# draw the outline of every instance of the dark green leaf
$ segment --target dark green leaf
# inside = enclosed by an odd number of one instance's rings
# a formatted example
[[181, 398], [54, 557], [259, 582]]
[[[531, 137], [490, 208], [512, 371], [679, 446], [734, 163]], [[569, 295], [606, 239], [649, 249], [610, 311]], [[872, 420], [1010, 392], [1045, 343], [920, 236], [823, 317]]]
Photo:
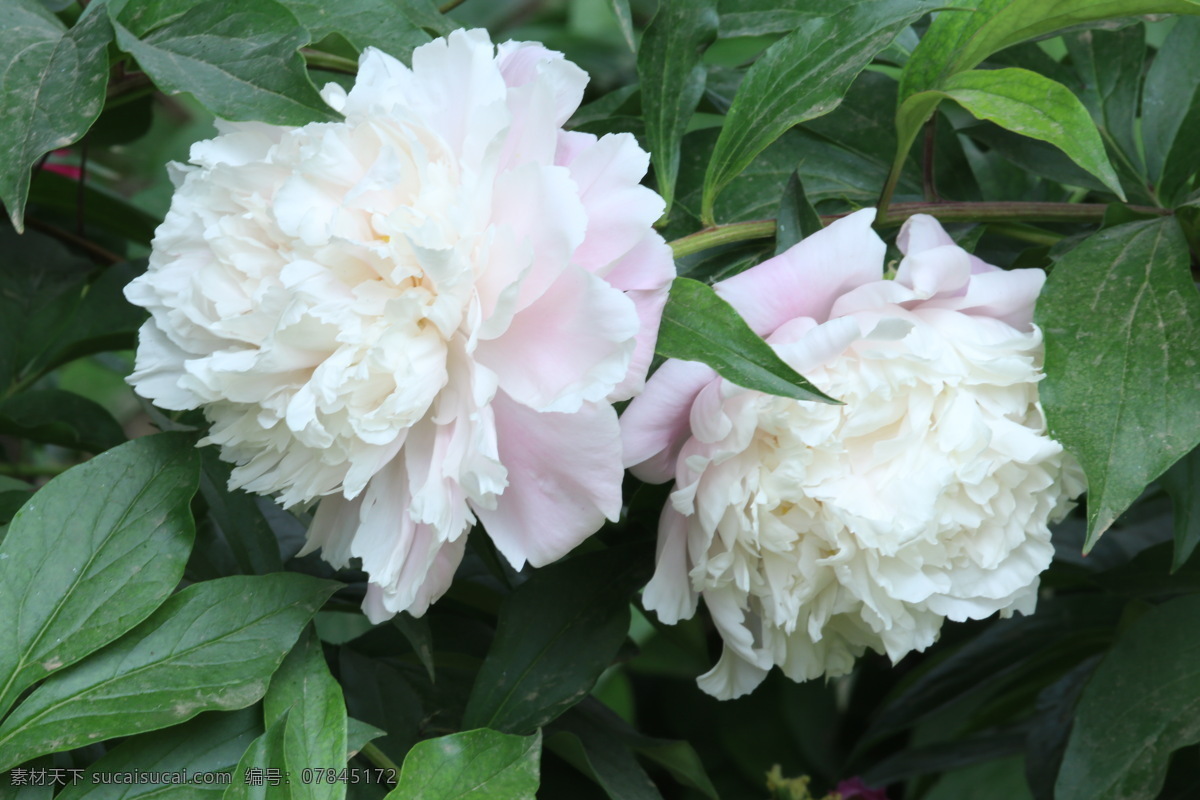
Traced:
[[546, 736], [545, 747], [569, 763], [597, 783], [612, 800], [662, 800], [662, 796], [630, 750], [620, 742], [604, 736], [592, 736], [587, 732], [559, 729]]
[[804, 238], [821, 230], [823, 226], [819, 216], [808, 201], [799, 172], [793, 172], [784, 190], [778, 213], [776, 233], [776, 255], [783, 253]]
[[1151, 222], [1131, 223], [1098, 232], [1057, 261], [1037, 306], [1036, 320], [1046, 333], [1045, 380], [1039, 388], [1051, 435], [1080, 460], [1088, 479], [1088, 548], [1156, 477], [1200, 442], [1200, 321], [1200, 298], [1190, 277], [1187, 245], [1175, 221], [1168, 218]]
[[1178, 570], [1191, 556], [1200, 542], [1200, 448], [1193, 450], [1170, 467], [1162, 476], [1162, 485], [1171, 498], [1174, 511], [1174, 546], [1171, 572]]
[[663, 314], [656, 350], [663, 357], [704, 362], [728, 380], [745, 388], [794, 399], [837, 403], [798, 374], [778, 356], [762, 338], [755, 334], [735, 310], [708, 285], [686, 278], [676, 278]]
[[1081, 98], [1105, 140], [1113, 149], [1117, 162], [1133, 176], [1143, 176], [1135, 130], [1135, 122], [1138, 111], [1138, 97], [1146, 48], [1144, 27], [1140, 24], [1113, 31], [1098, 29], [1085, 31], [1064, 37], [1074, 67], [1083, 83]]
[[435, 680], [435, 671], [432, 636], [429, 623], [427, 618], [415, 618], [407, 612], [403, 612], [392, 618], [391, 622], [401, 633], [409, 643], [418, 659], [425, 668], [431, 682]]
[[314, 613], [338, 585], [298, 574], [278, 573], [265, 576], [235, 576], [192, 585], [167, 600], [154, 614], [113, 644], [51, 677], [22, 702], [0, 727], [0, 769], [42, 754], [75, 747], [109, 738], [158, 729], [182, 722], [203, 711], [245, 708], [263, 696], [268, 680]]
[[1200, 639], [1196, 635], [1196, 622], [1200, 617], [1200, 595], [1177, 599], [1155, 608], [1133, 622], [1096, 669], [1082, 696], [1054, 794], [1060, 800], [1153, 800], [1163, 784], [1171, 752], [1200, 741]]
[[200, 490], [208, 510], [197, 531], [198, 539], [204, 543], [204, 553], [194, 553], [193, 558], [202, 557], [209, 563], [208, 578], [233, 574], [264, 574], [283, 570], [277, 539], [252, 496], [240, 490], [227, 489], [232, 468], [219, 458], [216, 447], [201, 448], [201, 473]]
[[641, 551], [621, 548], [573, 557], [539, 570], [509, 595], [501, 608], [496, 637], [475, 680], [463, 720], [463, 728], [487, 727], [510, 732], [527, 733], [551, 720], [585, 697], [603, 671], [608, 667], [625, 639], [629, 623], [628, 603], [633, 590], [644, 581], [647, 564]]
[[[45, 781], [38, 784], [33, 783], [29, 772], [23, 773], [10, 771], [0, 772], [0, 796], [6, 800], [51, 800], [55, 786], [49, 781]], [[24, 765], [26, 770], [47, 770], [53, 768], [54, 762], [47, 756]]]
[[609, 0], [609, 4], [613, 12], [616, 17], [623, 37], [631, 50], [636, 54], [638, 49], [637, 42], [634, 32], [632, 17], [629, 4], [629, 0]]
[[[92, 181], [87, 181], [83, 188], [83, 204], [88, 225], [139, 244], [149, 246], [160, 220], [133, 205], [129, 201]], [[41, 210], [54, 212], [64, 219], [74, 219], [78, 211], [80, 186], [77, 180], [43, 169], [33, 179], [29, 193], [29, 205], [39, 206]], [[89, 136], [89, 144], [94, 140]]]
[[481, 728], [421, 742], [412, 749], [404, 761], [398, 787], [387, 796], [387, 800], [489, 800], [501, 798], [505, 800], [533, 800], [539, 784], [538, 776], [541, 747], [541, 731], [529, 736], [517, 736]]
[[125, 442], [125, 436], [120, 426], [107, 410], [90, 400], [74, 393], [55, 389], [23, 392], [0, 403], [0, 433], [75, 449], [98, 453]]
[[307, 75], [304, 61], [297, 49], [309, 42], [309, 35], [288, 9], [274, 0], [241, 0], [232, 7], [211, 3], [182, 4], [176, 0], [130, 0], [119, 10], [110, 4], [109, 11], [120, 47], [135, 58], [159, 89], [170, 94], [188, 92], [218, 116], [232, 120], [255, 120], [284, 125], [302, 125], [312, 121], [340, 119], [319, 96]]
[[665, 200], [668, 214], [673, 202], [679, 166], [679, 145], [704, 90], [707, 70], [699, 63], [703, 50], [717, 35], [716, 0], [662, 0], [658, 11], [644, 33], [638, 57], [638, 67], [648, 146], [652, 156], [658, 190]]
[[[285, 741], [288, 711], [282, 716], [266, 727], [266, 731], [252, 742], [242, 755], [233, 773], [233, 780], [224, 791], [223, 800], [291, 800], [292, 795], [289, 776], [287, 784], [283, 782], [287, 769], [285, 761]], [[266, 780], [269, 773], [272, 777]]]
[[123, 287], [141, 271], [130, 264], [122, 263], [106, 268], [83, 290], [83, 294], [72, 314], [70, 325], [63, 330], [35, 363], [40, 369], [47, 369], [90, 354], [112, 350], [131, 349], [135, 344], [137, 331], [148, 315], [143, 308], [134, 306], [124, 298]]
[[342, 648], [339, 660], [339, 676], [343, 685], [348, 712], [353, 716], [382, 729], [386, 734], [375, 743], [383, 752], [399, 762], [404, 755], [419, 738], [422, 724], [426, 716], [420, 698], [403, 673], [378, 658], [368, 657], [348, 648]]
[[1026, 756], [1026, 780], [1035, 800], [1054, 800], [1054, 786], [1065, 752], [1074, 718], [1076, 705], [1089, 677], [1101, 658], [1097, 655], [1086, 659], [1040, 693], [1036, 702], [1036, 709], [1031, 721]]
[[835, 109], [862, 68], [905, 27], [935, 6], [922, 0], [901, 0], [888, 3], [859, 3], [830, 16], [805, 20], [796, 30], [772, 46], [753, 64], [737, 93], [717, 143], [705, 180], [702, 220], [712, 222], [716, 197], [756, 156], [792, 126]]
[[127, 740], [90, 766], [79, 783], [69, 786], [58, 795], [59, 800], [133, 800], [137, 798], [169, 798], [173, 800], [207, 800], [221, 797], [226, 784], [199, 780], [176, 784], [145, 781], [124, 784], [107, 782], [107, 777], [115, 773], [144, 772], [194, 776], [200, 774], [231, 773], [248, 746], [262, 731], [260, 716], [255, 708], [231, 712], [207, 712], [188, 722], [161, 732], [140, 735]]
[[1124, 200], [1124, 194], [1120, 182], [1108, 159], [1098, 131], [1086, 109], [1069, 89], [1047, 78], [1023, 69], [1009, 68], [993, 70], [972, 70], [951, 75], [940, 88], [908, 97], [897, 114], [898, 126], [913, 130], [926, 120], [940, 97], [951, 98], [977, 118], [989, 120], [1009, 130], [1053, 144]]
[[1023, 751], [1025, 743], [1024, 732], [998, 731], [966, 737], [958, 737], [945, 741], [911, 747], [880, 761], [865, 772], [862, 777], [868, 785], [882, 785], [917, 776], [949, 771], [1013, 755]]
[[8, 0], [0, 6], [0, 66], [4, 89], [0, 94], [0, 197], [16, 230], [23, 230], [23, 215], [30, 179], [30, 170], [44, 154], [79, 140], [101, 113], [108, 79], [107, 47], [113, 31], [103, 15], [90, 15], [69, 31], [36, 0]]
[[0, 549], [0, 619], [8, 620], [10, 635], [0, 653], [0, 715], [24, 689], [106, 645], [145, 619], [175, 588], [192, 544], [193, 525], [188, 504], [196, 489], [198, 464], [190, 439], [177, 433], [141, 438], [96, 457], [51, 481], [20, 509]]
[[[272, 678], [264, 703], [264, 716], [268, 728], [286, 715], [284, 742], [284, 762], [289, 775], [300, 775], [304, 769], [340, 771], [346, 767], [347, 755], [346, 736], [347, 716], [341, 688], [326, 666], [321, 644], [311, 628], [303, 634]], [[341, 782], [323, 783], [302, 780], [293, 784], [292, 795], [300, 800], [337, 800], [345, 796], [346, 784]]]
[[396, 58], [409, 61], [414, 48], [430, 41], [430, 36], [408, 16], [406, 7], [395, 0], [340, 0], [336, 3], [329, 3], [322, 0], [282, 0], [283, 4], [294, 14], [299, 23], [308, 29], [315, 43], [333, 33], [340, 34], [359, 51], [373, 45]]
[[[1014, 181], [1028, 180], [1028, 176], [1010, 168], [1009, 162], [1034, 175], [1069, 186], [1106, 192], [1107, 187], [1091, 174], [1077, 165], [1059, 149], [1048, 143], [1011, 132], [985, 120], [962, 128], [961, 133], [987, 146], [995, 155], [999, 164], [1008, 170]], [[1023, 194], [1010, 192], [1006, 194], [988, 195], [997, 198], [1019, 196]]]
[[1142, 131], [1149, 177], [1158, 187], [1159, 196], [1168, 203], [1187, 183], [1188, 178], [1200, 168], [1200, 19], [1191, 17], [1178, 19], [1146, 75], [1142, 108]]

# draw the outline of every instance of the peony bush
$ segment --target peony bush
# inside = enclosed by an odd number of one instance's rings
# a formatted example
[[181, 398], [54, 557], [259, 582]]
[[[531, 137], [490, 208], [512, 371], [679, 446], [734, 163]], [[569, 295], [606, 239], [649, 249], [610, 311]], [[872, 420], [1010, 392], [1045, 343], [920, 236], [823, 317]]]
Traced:
[[390, 800], [417, 798], [1177, 800], [1200, 785], [1194, 718], [1200, 420], [1200, 163], [1193, 124], [1200, 107], [1200, 6], [1191, 0], [1032, 3], [1004, 0], [948, 9], [918, 0], [800, 3], [699, 0], [354, 0], [333, 4], [291, 0], [5, 0], [0, 6], [0, 473], [0, 796], [19, 798], [183, 797]]

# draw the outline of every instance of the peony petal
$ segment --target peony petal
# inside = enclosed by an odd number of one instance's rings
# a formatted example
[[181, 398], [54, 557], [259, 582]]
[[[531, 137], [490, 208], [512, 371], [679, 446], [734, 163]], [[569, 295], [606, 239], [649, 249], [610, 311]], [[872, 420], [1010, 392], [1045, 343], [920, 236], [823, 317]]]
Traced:
[[616, 412], [607, 404], [584, 404], [575, 414], [537, 413], [500, 392], [493, 401], [500, 458], [509, 471], [509, 484], [492, 509], [475, 506], [474, 510], [498, 549], [518, 571], [527, 562], [540, 567], [560, 558], [601, 527], [606, 518], [615, 522], [620, 515], [622, 473]]
[[690, 433], [689, 418], [692, 405], [703, 388], [718, 377], [714, 370], [702, 363], [671, 359], [665, 362], [647, 382], [645, 390], [627, 406], [620, 419], [624, 463], [639, 480], [654, 483], [661, 483], [673, 478], [679, 452]]
[[681, 620], [691, 618], [696, 612], [698, 595], [692, 588], [688, 575], [690, 568], [687, 555], [687, 518], [678, 512], [669, 503], [664, 505], [659, 524], [655, 572], [643, 591], [642, 599], [644, 608], [655, 612], [660, 620], [666, 624], [675, 624]]
[[876, 210], [867, 208], [839, 219], [781, 254], [751, 269], [715, 284], [714, 290], [737, 309], [755, 332], [766, 337], [785, 322], [800, 317], [808, 317], [825, 322], [836, 299], [848, 290], [881, 279], [886, 246], [871, 228]]
[[634, 304], [640, 321], [636, 344], [625, 378], [612, 390], [607, 399], [612, 402], [628, 399], [641, 392], [645, 385], [645, 377], [653, 359], [663, 310], [668, 299], [671, 284], [675, 276], [675, 268], [671, 250], [658, 234], [651, 231], [628, 253], [619, 260], [605, 277], [609, 284], [624, 291]]
[[510, 88], [523, 87], [533, 83], [542, 84], [553, 99], [554, 113], [550, 121], [553, 128], [561, 128], [582, 102], [584, 91], [589, 80], [587, 73], [563, 57], [562, 53], [549, 50], [539, 43], [509, 41], [498, 45], [496, 63], [505, 82]]

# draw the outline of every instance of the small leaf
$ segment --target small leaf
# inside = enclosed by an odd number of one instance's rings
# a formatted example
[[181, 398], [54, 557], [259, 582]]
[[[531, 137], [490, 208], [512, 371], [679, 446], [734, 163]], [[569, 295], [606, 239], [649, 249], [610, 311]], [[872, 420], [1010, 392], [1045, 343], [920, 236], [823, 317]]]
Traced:
[[609, 0], [609, 4], [616, 18], [623, 37], [632, 52], [637, 53], [638, 47], [634, 32], [632, 17], [628, 0]]
[[[255, 708], [231, 712], [207, 712], [190, 721], [164, 731], [145, 734], [128, 739], [91, 765], [78, 783], [71, 784], [58, 795], [58, 800], [132, 800], [143, 797], [185, 797], [189, 800], [220, 798], [227, 784], [201, 776], [232, 772], [245, 750], [262, 730], [260, 716]], [[131, 772], [157, 773], [165, 775], [191, 775], [199, 779], [182, 784], [143, 781], [127, 784], [103, 782], [92, 776]]]
[[675, 278], [663, 316], [655, 351], [664, 357], [704, 362], [727, 380], [746, 388], [793, 399], [839, 403], [823, 393], [785, 363], [763, 339], [753, 332], [732, 306], [718, 296], [712, 288], [700, 282], [686, 278]]
[[120, 426], [107, 410], [90, 400], [74, 393], [56, 389], [47, 389], [21, 393], [0, 403], [0, 433], [75, 449], [98, 453], [123, 443], [125, 436]]
[[977, 118], [989, 120], [1009, 130], [1053, 144], [1080, 166], [1095, 176], [1120, 198], [1125, 197], [1119, 180], [1108, 159], [1098, 131], [1086, 109], [1068, 88], [1036, 73], [1017, 68], [974, 70], [953, 75], [938, 89], [912, 96], [906, 100], [897, 117], [909, 122], [918, 118], [928, 119], [927, 109], [940, 97], [951, 98]]
[[196, 3], [188, 8], [170, 0], [130, 0], [121, 7], [110, 4], [108, 10], [120, 47], [133, 56], [159, 89], [169, 94], [188, 92], [218, 116], [231, 120], [257, 120], [282, 125], [303, 125], [309, 122], [341, 118], [324, 103], [308, 78], [305, 62], [297, 50], [311, 38], [289, 10], [274, 0], [242, 0], [230, 7], [212, 3]]
[[481, 728], [421, 742], [413, 747], [404, 761], [397, 788], [387, 795], [386, 800], [491, 800], [498, 797], [507, 800], [533, 800], [539, 784], [539, 769], [542, 737], [540, 731], [528, 736], [517, 736]]
[[475, 679], [463, 719], [463, 728], [486, 727], [525, 734], [544, 724], [587, 696], [601, 673], [611, 664], [626, 636], [629, 622], [629, 596], [646, 577], [646, 563], [627, 547], [577, 556], [539, 570], [507, 597], [501, 609], [495, 639]]
[[[234, 770], [232, 781], [225, 789], [221, 800], [292, 800], [290, 775], [284, 783], [287, 770], [285, 759], [285, 739], [288, 715], [286, 710], [283, 715], [267, 726], [265, 732], [252, 741], [246, 749]], [[257, 772], [258, 779], [250, 777]]]
[[181, 577], [194, 534], [189, 502], [196, 489], [198, 464], [190, 439], [176, 433], [140, 438], [79, 465], [51, 481], [21, 508], [0, 548], [0, 619], [8, 620], [10, 634], [0, 652], [0, 716], [27, 687], [90, 654], [140, 623], [169, 596]]
[[680, 142], [704, 91], [706, 71], [700, 60], [704, 48], [716, 38], [717, 28], [716, 0], [662, 0], [658, 11], [643, 35], [637, 63], [648, 144], [652, 157], [658, 190], [666, 204], [665, 213], [669, 213], [674, 197], [679, 166]]
[[1187, 184], [1187, 179], [1200, 169], [1200, 19], [1187, 17], [1178, 19], [1152, 63], [1145, 80], [1142, 107], [1142, 131], [1149, 177], [1158, 187], [1159, 196], [1169, 203]]
[[154, 614], [113, 644], [51, 677], [24, 700], [0, 726], [0, 770], [42, 754], [165, 727], [182, 722], [203, 711], [245, 708], [263, 696], [268, 680], [307, 623], [338, 584], [292, 573], [278, 573], [265, 576], [235, 576], [192, 585], [167, 600]]
[[762, 151], [792, 126], [834, 110], [854, 80], [878, 52], [888, 45], [901, 30], [937, 5], [923, 0], [896, 0], [886, 3], [861, 2], [830, 15], [806, 20], [787, 36], [769, 47], [750, 68], [728, 113], [706, 175], [700, 219], [711, 224], [717, 195]]
[[1190, 277], [1188, 247], [1174, 219], [1127, 224], [1097, 232], [1057, 261], [1039, 301], [1034, 318], [1046, 334], [1045, 380], [1039, 387], [1051, 435], [1080, 460], [1088, 480], [1086, 551], [1151, 482], [1200, 442], [1200, 298]]
[[44, 154], [79, 140], [99, 116], [103, 106], [108, 79], [107, 47], [113, 32], [103, 15], [85, 16], [70, 32], [36, 0], [8, 0], [0, 6], [0, 71], [5, 89], [0, 94], [0, 197], [17, 232], [23, 231], [23, 214], [30, 183], [30, 170]]
[[[198, 567], [209, 574], [204, 577], [216, 577], [234, 574], [265, 574], [283, 570], [278, 541], [254, 498], [244, 491], [227, 489], [232, 467], [220, 459], [216, 447], [201, 448], [201, 473], [200, 490], [207, 507], [207, 514], [203, 516], [197, 532], [198, 546], [189, 569], [189, 574]], [[197, 565], [197, 558], [204, 559], [205, 564]]]
[[341, 0], [336, 3], [328, 3], [321, 0], [282, 0], [283, 4], [293, 13], [301, 25], [308, 29], [315, 43], [331, 34], [340, 34], [360, 52], [368, 46], [374, 46], [399, 59], [408, 61], [414, 48], [428, 42], [432, 39], [408, 14], [407, 4], [393, 0]]
[[1187, 562], [1200, 542], [1200, 447], [1179, 460], [1164, 473], [1161, 480], [1163, 487], [1172, 500], [1174, 525], [1174, 546], [1171, 571], [1175, 572]]
[[1196, 635], [1196, 621], [1200, 616], [1200, 596], [1193, 595], [1173, 600], [1149, 611], [1130, 626], [1098, 666], [1082, 695], [1055, 789], [1056, 800], [1153, 800], [1162, 786], [1171, 752], [1200, 741], [1200, 639]]
[[352, 717], [347, 717], [346, 734], [347, 760], [360, 752], [369, 743], [385, 735], [387, 731]]
[[1139, 92], [1146, 50], [1144, 25], [1139, 24], [1115, 30], [1090, 30], [1064, 37], [1074, 67], [1083, 83], [1081, 99], [1107, 143], [1113, 148], [1119, 162], [1132, 177], [1141, 177], [1144, 184], [1144, 171], [1141, 167], [1135, 127], [1138, 110]]
[[823, 226], [819, 216], [808, 201], [798, 170], [789, 179], [781, 200], [777, 222], [775, 255], [781, 254], [803, 239], [821, 230]]

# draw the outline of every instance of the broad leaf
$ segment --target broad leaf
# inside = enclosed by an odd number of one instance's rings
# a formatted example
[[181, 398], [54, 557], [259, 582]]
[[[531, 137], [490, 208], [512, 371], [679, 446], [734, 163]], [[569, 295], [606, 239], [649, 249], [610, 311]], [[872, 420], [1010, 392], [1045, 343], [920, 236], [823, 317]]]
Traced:
[[191, 4], [168, 0], [130, 0], [121, 7], [110, 5], [109, 11], [120, 47], [134, 57], [160, 90], [172, 94], [186, 91], [219, 116], [231, 120], [256, 120], [283, 125], [300, 125], [319, 120], [335, 120], [339, 118], [322, 100], [309, 79], [299, 48], [308, 43], [310, 36], [288, 9], [274, 0], [241, 0], [233, 6], [204, 2]]
[[1191, 175], [1200, 169], [1200, 19], [1190, 17], [1178, 19], [1153, 62], [1146, 77], [1142, 105], [1142, 131], [1149, 178], [1158, 185], [1159, 197], [1166, 202], [1172, 201]]
[[[953, 75], [939, 88], [912, 96], [905, 100], [897, 114], [898, 126], [915, 134], [942, 98], [950, 98], [978, 118], [989, 120], [1009, 130], [1053, 144], [1124, 200], [1124, 193], [1116, 174], [1108, 160], [1102, 140], [1087, 110], [1068, 88], [1036, 73], [1017, 68], [992, 70], [973, 70]], [[911, 139], [901, 142], [901, 151], [906, 153]]]
[[337, 585], [299, 574], [279, 573], [265, 576], [235, 576], [192, 585], [167, 600], [154, 614], [113, 644], [48, 679], [18, 706], [0, 727], [0, 768], [6, 768], [38, 755], [178, 724], [204, 711], [240, 709], [257, 701], [266, 692], [267, 682], [312, 616]]
[[1200, 639], [1196, 635], [1196, 621], [1200, 616], [1200, 596], [1192, 595], [1158, 606], [1135, 621], [1102, 660], [1083, 692], [1054, 793], [1057, 800], [1153, 800], [1162, 786], [1171, 752], [1200, 741]]
[[0, 716], [26, 688], [97, 650], [140, 623], [164, 601], [177, 584], [192, 545], [193, 525], [188, 504], [197, 487], [198, 462], [190, 439], [177, 433], [141, 438], [99, 456], [54, 479], [21, 508], [0, 548], [0, 619], [5, 620], [6, 637], [0, 649]]
[[[247, 748], [263, 728], [256, 708], [231, 712], [207, 712], [186, 723], [166, 730], [130, 738], [106, 754], [87, 769], [80, 782], [69, 786], [58, 795], [59, 800], [134, 800], [138, 798], [169, 798], [173, 800], [205, 800], [221, 798], [227, 784], [216, 781], [215, 773], [231, 773]], [[107, 782], [107, 775], [140, 772], [193, 776], [192, 780], [179, 783], [157, 783], [146, 781], [123, 784]], [[92, 776], [105, 775], [104, 783]]]
[[1088, 479], [1086, 552], [1149, 483], [1200, 442], [1200, 297], [1190, 277], [1188, 247], [1174, 219], [1167, 219], [1127, 224], [1097, 232], [1057, 261], [1039, 301], [1035, 319], [1046, 334], [1045, 380], [1039, 387], [1051, 435], [1080, 460]]
[[707, 285], [689, 278], [675, 278], [663, 316], [655, 351], [664, 357], [704, 362], [727, 380], [746, 388], [793, 399], [837, 403], [814, 386], [785, 363], [763, 339], [753, 332], [732, 306]]
[[679, 145], [704, 90], [707, 70], [700, 64], [701, 52], [717, 35], [716, 0], [662, 0], [658, 11], [644, 33], [638, 56], [638, 69], [648, 145], [654, 167], [658, 190], [665, 200], [668, 214], [673, 202], [679, 166]]
[[232, 467], [220, 459], [216, 448], [206, 447], [201, 450], [201, 473], [200, 490], [208, 511], [202, 516], [197, 531], [198, 545], [189, 565], [189, 574], [198, 573], [207, 578], [239, 574], [265, 574], [282, 570], [279, 543], [253, 496], [243, 491], [227, 489]]
[[[286, 715], [284, 738], [284, 761], [289, 775], [301, 775], [304, 769], [321, 770], [323, 774], [336, 774], [346, 768], [347, 754], [346, 738], [347, 716], [341, 688], [327, 668], [320, 643], [310, 628], [298, 641], [273, 677], [264, 701], [265, 720], [268, 728]], [[302, 781], [293, 784], [292, 795], [300, 800], [336, 800], [345, 796], [346, 784], [342, 782]]]
[[706, 175], [701, 217], [706, 223], [713, 223], [714, 204], [718, 193], [760, 153], [790, 127], [833, 110], [839, 104], [854, 79], [879, 51], [891, 42], [897, 33], [936, 5], [920, 0], [900, 0], [887, 3], [860, 2], [829, 16], [805, 20], [796, 30], [767, 49], [749, 70], [738, 91], [721, 132]]
[[359, 51], [369, 46], [374, 46], [395, 57], [408, 61], [414, 48], [430, 41], [430, 36], [409, 17], [404, 3], [398, 3], [394, 0], [341, 0], [335, 4], [321, 0], [282, 0], [283, 4], [293, 13], [301, 25], [308, 29], [315, 43], [331, 34], [340, 34]]
[[253, 740], [242, 755], [233, 773], [234, 777], [223, 793], [223, 800], [291, 800], [292, 796], [290, 775], [284, 783], [287, 770], [285, 759], [285, 740], [288, 712], [266, 727], [265, 732]]
[[125, 442], [125, 436], [120, 426], [107, 410], [90, 400], [74, 393], [56, 389], [46, 389], [20, 393], [0, 403], [0, 432], [36, 441], [54, 444], [69, 448], [98, 453]]
[[646, 577], [643, 564], [628, 547], [573, 557], [539, 570], [508, 597], [502, 606], [495, 640], [475, 680], [463, 719], [464, 728], [485, 727], [516, 733], [530, 733], [584, 698], [616, 655], [628, 632], [630, 595]]
[[104, 15], [89, 15], [69, 31], [37, 0], [8, 0], [0, 5], [0, 105], [0, 197], [16, 230], [23, 231], [23, 214], [30, 181], [30, 170], [44, 154], [75, 142], [83, 136], [102, 111], [108, 79], [107, 47], [113, 32]]
[[1175, 572], [1187, 562], [1200, 542], [1200, 448], [1196, 448], [1179, 460], [1164, 473], [1161, 479], [1162, 486], [1171, 497], [1173, 508], [1174, 530], [1174, 546], [1171, 570]]
[[527, 736], [517, 736], [484, 729], [463, 732], [421, 742], [411, 749], [403, 763], [398, 787], [387, 796], [387, 800], [490, 800], [495, 797], [510, 800], [533, 800], [539, 784], [539, 769], [542, 737], [540, 732]]
[[1105, 140], [1114, 151], [1115, 159], [1131, 177], [1143, 175], [1135, 131], [1139, 94], [1146, 48], [1144, 27], [1140, 24], [1113, 31], [1098, 29], [1064, 37], [1074, 67], [1083, 83], [1081, 98]]

